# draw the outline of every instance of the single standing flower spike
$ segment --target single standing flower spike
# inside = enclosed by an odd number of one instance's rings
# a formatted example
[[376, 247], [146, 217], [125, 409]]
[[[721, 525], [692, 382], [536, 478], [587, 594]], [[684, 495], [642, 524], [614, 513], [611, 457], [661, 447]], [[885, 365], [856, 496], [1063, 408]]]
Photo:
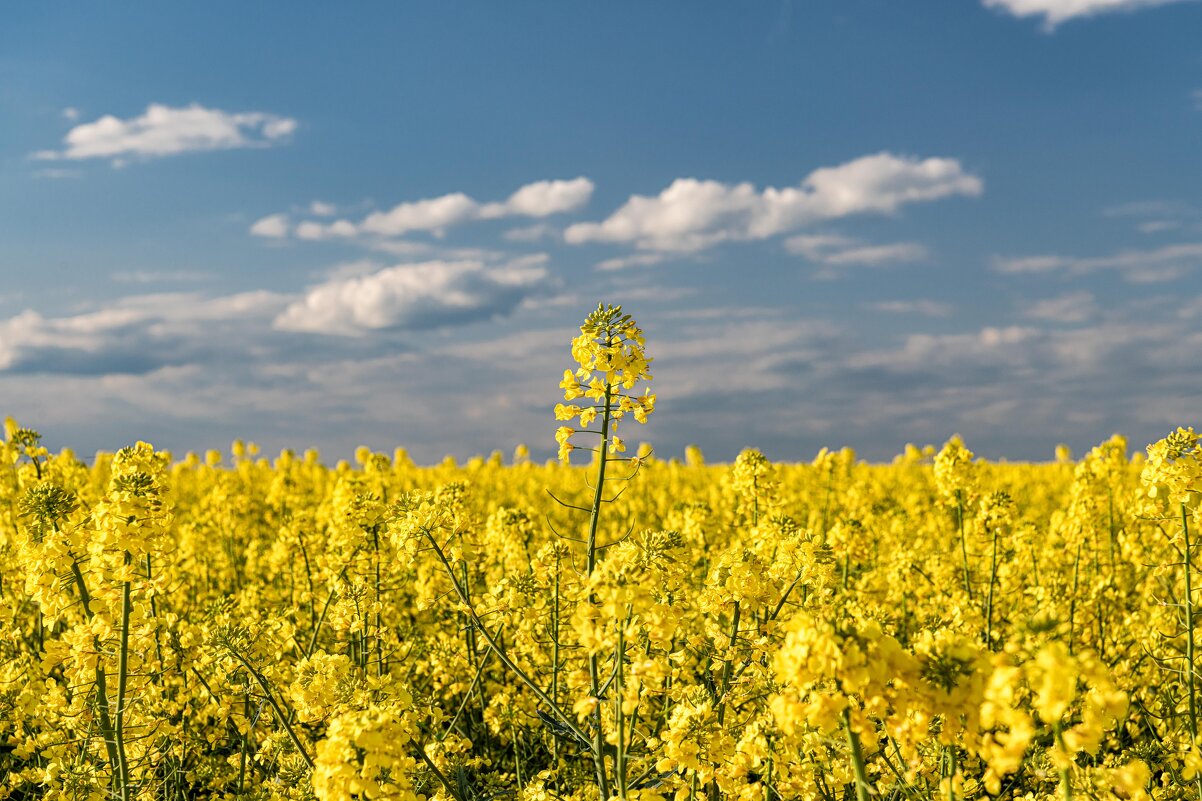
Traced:
[[[555, 434], [560, 459], [567, 464], [572, 450], [578, 448], [571, 441], [576, 434], [590, 433], [602, 436], [596, 450], [606, 449], [610, 455], [625, 452], [627, 446], [617, 432], [620, 421], [627, 413], [643, 424], [654, 410], [655, 396], [646, 388], [640, 396], [632, 392], [639, 381], [652, 379], [649, 369], [651, 358], [646, 355], [644, 334], [629, 314], [623, 314], [621, 306], [599, 304], [580, 328], [581, 333], [572, 340], [571, 353], [578, 364], [578, 368], [565, 370], [560, 386], [564, 391], [564, 400], [571, 402], [582, 398], [591, 403], [560, 403], [555, 406], [556, 419], [566, 421], [579, 419], [579, 427], [561, 426]], [[599, 417], [602, 422], [600, 431], [588, 429]]]

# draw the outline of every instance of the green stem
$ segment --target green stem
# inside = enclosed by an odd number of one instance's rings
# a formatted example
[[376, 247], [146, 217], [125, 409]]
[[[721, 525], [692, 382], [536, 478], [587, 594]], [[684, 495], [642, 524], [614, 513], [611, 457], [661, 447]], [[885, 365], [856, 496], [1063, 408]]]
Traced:
[[428, 768], [445, 788], [455, 801], [466, 801], [460, 794], [457, 789], [438, 768], [425, 752], [424, 745], [418, 743], [417, 750], [418, 755]]
[[957, 490], [957, 521], [962, 554], [964, 584], [966, 593], [970, 602], [973, 600], [973, 595], [971, 583], [969, 564], [964, 523], [964, 511], [961, 491]]
[[231, 656], [243, 666], [259, 685], [276, 716], [295, 747], [310, 770], [314, 768], [314, 763], [290, 723], [291, 715], [286, 715], [275, 698], [265, 677], [257, 670], [239, 653], [232, 649], [228, 649]]
[[[129, 634], [131, 610], [131, 582], [125, 581], [122, 588], [121, 629], [118, 662], [118, 678], [116, 719], [114, 735], [118, 759], [118, 770], [120, 778], [120, 801], [129, 801], [129, 768], [124, 739], [129, 647]], [[130, 564], [131, 556], [127, 551], [124, 557], [126, 566]]]
[[382, 677], [386, 670], [383, 649], [383, 631], [382, 616], [383, 604], [381, 592], [382, 588], [382, 574], [379, 547], [379, 533], [377, 529], [372, 528], [375, 581], [375, 604], [377, 610], [375, 614], [377, 673], [377, 677]]
[[[148, 552], [145, 557], [145, 562], [147, 575], [146, 577], [149, 588], [151, 614], [153, 618], [158, 619], [158, 610], [156, 598], [152, 584], [153, 578], [151, 554]], [[155, 628], [155, 637], [156, 655], [159, 665], [159, 670], [164, 670], [163, 659], [160, 634], [157, 625]]]
[[433, 538], [430, 532], [426, 531], [424, 535], [452, 580], [452, 586], [459, 600], [463, 603], [472, 622], [489, 647], [509, 670], [513, 672], [535, 695], [542, 703], [546, 704], [579, 741], [591, 749], [590, 740], [575, 722], [574, 716], [568, 714], [539, 687], [528, 674], [517, 665], [497, 642], [496, 638], [485, 628], [484, 624], [456, 581], [454, 571], [441, 548]]
[[726, 659], [723, 668], [721, 690], [719, 698], [717, 713], [717, 719], [719, 726], [723, 725], [726, 709], [726, 697], [731, 681], [731, 677], [733, 649], [737, 643], [741, 614], [741, 605], [736, 600], [732, 618], [731, 629], [729, 634]]
[[624, 701], [624, 660], [625, 642], [624, 635], [625, 621], [618, 621], [619, 628], [617, 638], [617, 647], [615, 651], [616, 671], [613, 688], [614, 702], [614, 716], [617, 735], [614, 776], [616, 784], [616, 792], [619, 798], [625, 799], [627, 786], [626, 777], [626, 753], [625, 732], [626, 724], [623, 707]]
[[856, 788], [856, 795], [857, 801], [870, 801], [869, 785], [864, 758], [859, 739], [851, 724], [850, 707], [845, 707], [842, 713], [842, 721], [848, 744], [851, 751]]
[[1054, 728], [1055, 739], [1063, 754], [1064, 764], [1059, 770], [1061, 791], [1065, 801], [1072, 801], [1073, 795], [1071, 784], [1071, 774], [1069, 764], [1070, 759], [1064, 741], [1060, 722], [1058, 720]]
[[1112, 579], [1116, 569], [1116, 555], [1117, 539], [1114, 503], [1113, 490], [1108, 488], [1108, 520], [1109, 542], [1109, 555]]
[[[554, 611], [551, 623], [551, 631], [553, 644], [551, 697], [555, 705], [559, 703], [560, 638], [560, 554], [557, 548], [556, 553], [556, 568], [554, 578]], [[552, 756], [555, 769], [555, 789], [559, 793], [559, 780], [560, 752], [559, 741], [558, 737], [552, 737]]]
[[1079, 570], [1082, 545], [1079, 542], [1074, 564], [1074, 580], [1073, 584], [1072, 597], [1070, 601], [1070, 627], [1068, 647], [1071, 654], [1074, 649], [1075, 629], [1075, 613], [1077, 601], [1077, 596], [1079, 588]]
[[992, 535], [992, 548], [990, 578], [988, 590], [986, 614], [987, 619], [986, 634], [986, 646], [988, 650], [993, 651], [992, 628], [992, 620], [995, 592], [995, 585], [997, 581], [997, 568], [998, 534], [995, 526]]
[[[326, 619], [330, 607], [336, 596], [336, 590], [332, 587], [328, 594], [320, 616], [314, 628], [305, 656], [308, 657], [312, 656], [315, 651], [317, 646], [319, 633]], [[352, 552], [347, 562], [340, 570], [335, 578], [335, 582], [341, 580], [349, 567], [351, 562], [358, 553], [359, 547], [357, 546]]]
[[[603, 497], [611, 416], [612, 388], [607, 384], [604, 399], [596, 481], [593, 501], [591, 505], [586, 557], [587, 576], [591, 577], [596, 568], [597, 558], [597, 534]], [[598, 701], [592, 714], [594, 727], [593, 742], [594, 769], [601, 801], [609, 801], [609, 786], [605, 761], [605, 742], [599, 696], [601, 685], [598, 655], [591, 652], [588, 657], [591, 696]], [[587, 600], [590, 606], [596, 606], [597, 600], [594, 593], [590, 592]]]
[[[95, 671], [96, 695], [100, 726], [110, 768], [113, 772], [115, 781], [119, 774], [118, 767], [119, 763], [116, 742], [115, 730], [112, 720], [107, 692], [106, 674], [102, 662], [98, 657]], [[71, 569], [87, 620], [92, 621], [94, 614], [90, 605], [91, 598], [78, 562], [72, 553]], [[94, 646], [98, 654], [102, 653], [102, 647], [98, 639], [94, 639]]]
[[954, 782], [956, 774], [956, 768], [955, 749], [954, 745], [949, 745], [947, 749], [948, 759], [948, 801], [956, 801], [955, 786]]
[[1194, 623], [1192, 592], [1192, 555], [1187, 511], [1185, 505], [1180, 505], [1182, 530], [1184, 542], [1185, 584], [1185, 619], [1187, 633], [1186, 654], [1186, 675], [1188, 698], [1188, 707], [1190, 731], [1192, 743], [1196, 743], [1198, 734], [1197, 711], [1195, 688], [1195, 656]]

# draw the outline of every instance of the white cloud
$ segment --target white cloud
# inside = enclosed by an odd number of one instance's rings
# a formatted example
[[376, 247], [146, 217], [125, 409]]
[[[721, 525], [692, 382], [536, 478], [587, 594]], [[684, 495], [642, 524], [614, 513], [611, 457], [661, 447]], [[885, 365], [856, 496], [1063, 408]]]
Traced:
[[643, 266], [651, 266], [661, 263], [670, 257], [666, 254], [658, 253], [638, 253], [628, 256], [610, 258], [597, 263], [594, 268], [600, 271], [614, 271]]
[[553, 226], [543, 223], [511, 229], [502, 234], [504, 239], [515, 242], [536, 242], [546, 238], [553, 238], [558, 234], [558, 230]]
[[539, 218], [580, 209], [589, 201], [594, 190], [594, 183], [583, 176], [568, 180], [551, 180], [535, 182], [519, 188], [503, 203], [491, 203], [481, 207], [479, 213], [482, 218], [493, 218], [513, 216], [525, 216]]
[[1202, 317], [1202, 294], [1188, 301], [1179, 308], [1178, 312], [1178, 316], [1183, 319], [1191, 319], [1197, 317]]
[[337, 238], [352, 238], [358, 233], [353, 224], [345, 220], [339, 220], [326, 225], [312, 221], [304, 221], [296, 225], [293, 232], [298, 239], [313, 241], [318, 241]]
[[472, 221], [513, 217], [528, 217], [539, 218], [576, 210], [586, 204], [595, 188], [593, 182], [583, 176], [569, 180], [549, 180], [534, 182], [521, 187], [503, 202], [481, 203], [461, 191], [437, 197], [400, 203], [388, 210], [373, 212], [357, 223], [345, 218], [331, 222], [304, 221], [296, 226], [295, 233], [299, 238], [311, 240], [346, 239], [362, 236], [394, 238], [413, 232], [428, 232], [440, 236], [449, 228]]
[[1137, 230], [1142, 233], [1153, 234], [1182, 229], [1202, 230], [1202, 210], [1188, 203], [1177, 200], [1162, 200], [1137, 201], [1121, 204], [1104, 209], [1103, 214], [1107, 216], [1133, 219]]
[[0, 372], [38, 372], [95, 375], [118, 373], [141, 373], [194, 360], [200, 351], [211, 345], [214, 322], [221, 329], [269, 318], [283, 307], [288, 297], [267, 291], [256, 291], [209, 299], [193, 293], [165, 293], [127, 297], [98, 310], [61, 318], [47, 318], [32, 309], [0, 322]]
[[309, 213], [315, 216], [319, 216], [326, 217], [335, 215], [337, 212], [337, 208], [334, 204], [317, 200], [313, 200], [309, 207]]
[[[448, 327], [508, 316], [526, 303], [552, 301], [555, 284], [546, 266], [547, 254], [539, 253], [505, 261], [441, 261], [387, 267], [368, 261], [338, 265], [316, 285], [303, 292], [283, 293], [264, 290], [214, 296], [193, 292], [164, 292], [123, 296], [85, 312], [53, 317], [29, 309], [0, 320], [0, 376], [37, 374], [71, 376], [145, 375], [168, 368], [193, 367], [216, 374], [232, 363], [256, 364], [255, 370], [337, 361], [343, 354], [354, 353], [360, 358], [398, 352], [398, 339], [384, 335], [391, 331], [414, 331]], [[199, 280], [204, 273], [117, 273], [116, 279], [133, 283]], [[296, 332], [338, 334], [315, 348], [311, 338], [296, 336]]]
[[860, 214], [892, 214], [904, 205], [958, 195], [977, 196], [983, 191], [983, 180], [964, 171], [957, 160], [942, 158], [914, 159], [883, 152], [812, 172], [798, 187], [756, 189], [751, 183], [732, 184], [680, 177], [655, 197], [632, 195], [623, 206], [602, 222], [579, 223], [566, 228], [565, 239], [568, 243], [607, 242], [632, 243], [640, 249], [670, 252], [696, 252], [725, 241], [764, 239], [820, 221]]
[[947, 317], [954, 311], [950, 305], [927, 299], [917, 299], [908, 301], [902, 300], [875, 302], [866, 304], [865, 308], [875, 311], [893, 314], [914, 314], [927, 317]]
[[280, 330], [347, 336], [360, 336], [372, 331], [429, 328], [488, 319], [509, 314], [528, 298], [548, 290], [549, 274], [536, 260], [490, 267], [479, 261], [435, 261], [394, 266], [366, 275], [338, 276], [309, 289], [303, 298], [291, 304], [275, 318], [274, 327]]
[[133, 284], [176, 283], [189, 283], [205, 281], [213, 277], [212, 274], [200, 271], [188, 270], [176, 270], [174, 271], [118, 271], [111, 274], [111, 279], [117, 283]]
[[59, 179], [76, 178], [81, 176], [81, 172], [75, 169], [56, 168], [47, 168], [38, 170], [34, 173], [37, 178]]
[[846, 236], [826, 234], [796, 236], [785, 240], [785, 247], [789, 252], [802, 256], [810, 261], [830, 266], [881, 266], [889, 264], [921, 261], [928, 257], [928, 250], [919, 243], [903, 242], [880, 245], [866, 244]]
[[80, 115], [80, 113], [78, 109], [74, 107], [64, 107], [61, 112], [61, 116], [65, 119], [72, 122], [78, 119]]
[[1032, 318], [1055, 322], [1082, 323], [1094, 318], [1099, 311], [1094, 295], [1087, 291], [1079, 291], [1052, 298], [1036, 301], [1024, 309], [1025, 315]]
[[249, 230], [252, 235], [269, 238], [285, 238], [289, 232], [289, 220], [286, 214], [278, 213], [266, 216], [255, 222]]
[[1072, 18], [1087, 17], [1110, 12], [1130, 11], [1184, 1], [1182, 0], [982, 0], [986, 7], [999, 9], [1018, 17], [1026, 17], [1039, 16], [1043, 17], [1045, 27], [1050, 29]]
[[231, 113], [194, 104], [178, 108], [152, 103], [141, 116], [125, 119], [110, 115], [73, 127], [64, 138], [65, 147], [61, 150], [40, 151], [32, 155], [39, 160], [109, 158], [116, 164], [130, 157], [149, 158], [192, 152], [268, 146], [280, 142], [296, 130], [297, 122], [293, 119], [263, 112]]
[[[356, 227], [352, 226], [352, 230], [387, 236], [399, 236], [412, 231], [440, 231], [446, 228], [478, 217], [480, 205], [464, 193], [451, 193], [440, 197], [398, 204], [386, 212], [375, 212], [369, 215]], [[341, 220], [344, 224], [350, 221]]]
[[1062, 271], [1071, 274], [1083, 274], [1100, 270], [1114, 270], [1122, 273], [1125, 279], [1133, 283], [1150, 283], [1176, 279], [1189, 271], [1202, 267], [1202, 243], [1183, 243], [1150, 250], [1125, 250], [1112, 255], [1097, 257], [1069, 257], [1057, 255], [1040, 255], [1016, 258], [1000, 258], [995, 260], [995, 270], [1007, 274], [1042, 273]]
[[1173, 230], [1180, 228], [1182, 223], [1176, 220], [1150, 220], [1138, 224], [1137, 228], [1141, 233], [1150, 234]]

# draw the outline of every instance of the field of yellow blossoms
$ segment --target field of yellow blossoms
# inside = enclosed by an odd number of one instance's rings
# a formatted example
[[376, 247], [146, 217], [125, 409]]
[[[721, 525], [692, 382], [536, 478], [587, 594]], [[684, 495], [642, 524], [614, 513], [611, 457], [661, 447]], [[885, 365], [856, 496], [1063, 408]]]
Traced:
[[867, 465], [849, 450], [819, 453], [810, 464], [774, 464], [748, 449], [731, 465], [708, 465], [694, 448], [682, 463], [622, 442], [655, 409], [643, 333], [619, 308], [598, 307], [566, 353], [557, 463], [532, 464], [525, 451], [419, 468], [404, 453], [357, 452], [355, 464], [324, 465], [314, 452], [264, 457], [254, 445], [180, 458], [141, 443], [86, 464], [69, 451], [48, 453], [37, 434], [9, 420], [0, 450], [0, 799], [437, 799], [441, 801], [647, 799], [767, 801], [869, 799], [1197, 799], [1202, 791], [1196, 641], [1202, 451], [1193, 429], [1181, 429], [1135, 455], [1118, 435], [1073, 462], [1064, 448], [1052, 464], [983, 463], [956, 437], [939, 448], [908, 447], [891, 465]]

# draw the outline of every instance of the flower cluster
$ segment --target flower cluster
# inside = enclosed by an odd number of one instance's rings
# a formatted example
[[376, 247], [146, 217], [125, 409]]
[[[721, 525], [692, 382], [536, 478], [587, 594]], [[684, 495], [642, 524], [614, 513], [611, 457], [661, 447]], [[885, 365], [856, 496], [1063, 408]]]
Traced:
[[587, 429], [601, 416], [602, 422], [600, 449], [607, 448], [610, 454], [624, 452], [627, 446], [617, 434], [619, 422], [628, 412], [638, 423], [644, 423], [655, 408], [656, 397], [646, 388], [641, 396], [630, 393], [638, 382], [652, 379], [649, 370], [651, 358], [646, 355], [644, 334], [629, 314], [623, 314], [621, 306], [599, 304], [581, 326], [579, 335], [572, 340], [571, 354], [579, 367], [565, 370], [560, 386], [564, 391], [564, 399], [569, 402], [583, 398], [591, 404], [560, 403], [554, 408], [557, 420], [579, 420], [579, 430], [563, 425], [556, 432], [560, 459], [566, 463], [576, 446], [570, 441], [574, 434]]

